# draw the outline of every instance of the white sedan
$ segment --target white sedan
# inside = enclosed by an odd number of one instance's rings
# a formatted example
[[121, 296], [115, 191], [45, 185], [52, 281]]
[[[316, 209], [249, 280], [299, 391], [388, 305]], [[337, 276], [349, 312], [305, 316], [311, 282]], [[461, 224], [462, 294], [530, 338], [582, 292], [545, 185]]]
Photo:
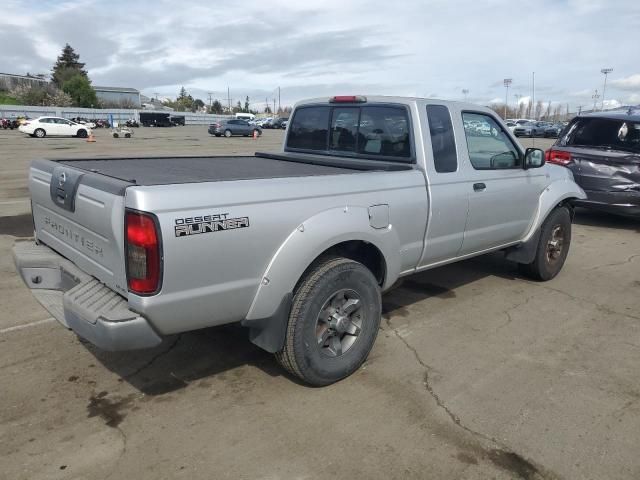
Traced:
[[86, 138], [92, 130], [85, 125], [79, 124], [63, 118], [57, 117], [50, 117], [46, 116], [24, 122], [19, 128], [20, 132], [39, 138], [43, 138], [48, 135], [51, 136], [73, 136], [82, 138]]

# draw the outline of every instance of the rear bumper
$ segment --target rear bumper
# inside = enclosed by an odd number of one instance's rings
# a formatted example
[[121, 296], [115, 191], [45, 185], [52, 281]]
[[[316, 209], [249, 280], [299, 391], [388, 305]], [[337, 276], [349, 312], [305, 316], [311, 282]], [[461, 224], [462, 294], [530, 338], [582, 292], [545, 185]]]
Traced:
[[603, 211], [618, 214], [632, 216], [640, 216], [640, 192], [602, 192], [590, 191], [584, 190], [587, 195], [587, 199], [583, 200], [574, 200], [574, 205]]
[[46, 246], [35, 244], [31, 242], [19, 242], [12, 248], [17, 271], [36, 298], [54, 317], [81, 337], [102, 349], [112, 351], [151, 348], [161, 343], [162, 339], [154, 330], [146, 319], [128, 308], [126, 300], [93, 277], [78, 269], [75, 265]]

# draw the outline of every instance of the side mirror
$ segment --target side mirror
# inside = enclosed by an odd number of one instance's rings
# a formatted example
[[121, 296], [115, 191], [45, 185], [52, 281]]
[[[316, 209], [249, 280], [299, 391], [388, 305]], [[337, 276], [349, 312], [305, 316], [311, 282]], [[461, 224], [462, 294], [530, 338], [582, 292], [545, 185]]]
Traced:
[[545, 154], [543, 150], [536, 148], [527, 148], [525, 151], [523, 166], [524, 169], [538, 168], [542, 167], [545, 163]]

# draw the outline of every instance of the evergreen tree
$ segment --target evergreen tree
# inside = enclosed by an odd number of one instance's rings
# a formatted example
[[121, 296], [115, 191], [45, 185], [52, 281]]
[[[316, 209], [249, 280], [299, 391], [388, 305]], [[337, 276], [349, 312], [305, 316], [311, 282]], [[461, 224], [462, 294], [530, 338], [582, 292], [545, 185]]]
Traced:
[[62, 87], [63, 83], [78, 74], [88, 79], [86, 70], [84, 70], [85, 64], [79, 61], [79, 56], [69, 44], [66, 44], [53, 67], [52, 74], [52, 80], [58, 87]]
[[210, 113], [215, 114], [221, 114], [224, 112], [224, 108], [219, 100], [216, 99], [212, 104], [210, 109]]
[[72, 99], [75, 106], [87, 108], [90, 107], [98, 107], [99, 103], [97, 98], [96, 93], [87, 77], [79, 74], [64, 82], [62, 88], [63, 92], [69, 95]]
[[245, 113], [249, 113], [250, 109], [250, 105], [249, 96], [246, 96], [244, 107], [244, 111]]

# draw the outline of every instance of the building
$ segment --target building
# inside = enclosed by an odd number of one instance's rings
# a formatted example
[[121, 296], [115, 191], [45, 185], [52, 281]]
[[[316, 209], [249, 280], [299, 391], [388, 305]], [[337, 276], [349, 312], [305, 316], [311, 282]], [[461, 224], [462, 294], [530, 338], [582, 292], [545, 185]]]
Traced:
[[20, 85], [36, 86], [40, 86], [44, 87], [48, 85], [48, 80], [43, 76], [35, 76], [19, 75], [4, 73], [0, 73], [0, 90], [10, 90]]
[[132, 88], [118, 87], [109, 87], [93, 86], [94, 89], [99, 100], [104, 106], [109, 107], [136, 108], [140, 108], [141, 104], [140, 93], [138, 90]]

